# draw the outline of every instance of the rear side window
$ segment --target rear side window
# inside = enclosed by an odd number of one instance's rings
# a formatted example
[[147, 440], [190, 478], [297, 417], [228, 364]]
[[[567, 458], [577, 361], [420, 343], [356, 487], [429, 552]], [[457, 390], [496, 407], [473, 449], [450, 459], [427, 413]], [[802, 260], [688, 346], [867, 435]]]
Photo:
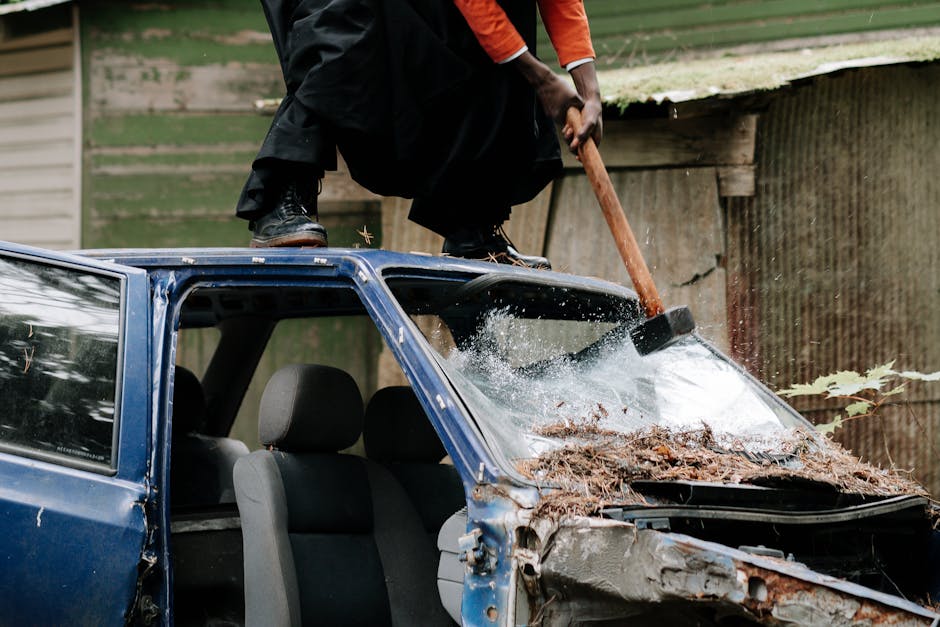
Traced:
[[32, 451], [109, 465], [112, 461], [122, 284], [119, 278], [69, 268], [40, 264], [13, 258], [0, 258], [0, 447], [18, 452]]

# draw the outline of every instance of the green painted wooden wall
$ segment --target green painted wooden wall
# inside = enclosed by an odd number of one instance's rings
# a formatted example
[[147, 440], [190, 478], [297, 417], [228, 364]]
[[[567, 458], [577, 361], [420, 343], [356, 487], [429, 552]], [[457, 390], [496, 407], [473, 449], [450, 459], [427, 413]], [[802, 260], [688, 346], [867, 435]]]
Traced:
[[[585, 0], [595, 45], [602, 67], [620, 67], [640, 65], [652, 60], [667, 59], [688, 51], [782, 40], [908, 28], [940, 26], [940, 1], [930, 0], [757, 0]], [[547, 37], [543, 34], [539, 44], [543, 57], [550, 57]]]
[[[245, 222], [234, 217], [234, 207], [252, 159], [272, 119], [255, 111], [256, 99], [283, 97], [283, 82], [259, 0], [170, 0], [158, 3], [106, 0], [81, 3], [80, 11], [84, 92], [83, 247], [139, 246], [219, 246], [246, 245], [250, 236]], [[371, 233], [379, 235], [379, 203], [332, 201], [322, 204], [321, 212], [333, 245], [352, 245], [362, 241], [355, 231], [369, 221]]]

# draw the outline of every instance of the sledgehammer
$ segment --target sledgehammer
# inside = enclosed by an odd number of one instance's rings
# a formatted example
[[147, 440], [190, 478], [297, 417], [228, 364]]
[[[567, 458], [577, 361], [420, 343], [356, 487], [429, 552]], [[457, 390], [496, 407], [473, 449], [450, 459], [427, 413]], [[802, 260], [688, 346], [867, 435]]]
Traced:
[[[682, 336], [691, 332], [695, 326], [690, 310], [686, 307], [678, 307], [665, 310], [652, 278], [602, 160], [593, 138], [589, 138], [578, 147], [578, 155], [594, 191], [624, 263], [632, 281], [647, 319], [629, 331], [635, 347], [641, 355], [646, 355], [670, 345]], [[567, 110], [566, 122], [577, 134], [582, 125], [580, 112], [575, 106]]]

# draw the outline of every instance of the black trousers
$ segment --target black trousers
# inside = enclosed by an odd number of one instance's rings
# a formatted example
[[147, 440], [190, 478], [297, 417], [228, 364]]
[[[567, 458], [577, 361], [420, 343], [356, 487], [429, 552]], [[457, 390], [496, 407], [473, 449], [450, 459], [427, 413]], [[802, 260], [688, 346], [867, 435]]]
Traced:
[[[262, 0], [288, 89], [255, 160], [237, 207], [238, 216], [250, 219], [265, 212], [285, 177], [314, 179], [321, 171], [335, 169], [335, 152], [338, 147], [355, 181], [377, 194], [413, 198], [410, 219], [445, 236], [458, 227], [497, 224], [508, 218], [510, 206], [529, 200], [561, 172], [560, 152], [553, 123], [543, 112], [527, 82], [513, 68], [493, 63], [480, 47], [468, 25], [451, 0]], [[506, 0], [503, 7], [531, 49], [535, 51], [535, 3], [531, 0]]]

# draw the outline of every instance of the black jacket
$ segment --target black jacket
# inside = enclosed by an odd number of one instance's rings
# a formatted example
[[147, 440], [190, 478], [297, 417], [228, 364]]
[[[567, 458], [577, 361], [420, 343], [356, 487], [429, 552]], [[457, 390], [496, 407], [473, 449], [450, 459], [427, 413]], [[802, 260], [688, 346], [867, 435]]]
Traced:
[[[552, 121], [542, 111], [529, 84], [511, 68], [494, 64], [484, 52], [451, 0], [262, 0], [287, 85], [287, 94], [264, 141], [239, 204], [238, 213], [246, 218], [258, 213], [282, 173], [335, 168], [335, 147], [339, 148], [355, 180], [377, 194], [415, 198], [411, 218], [443, 235], [456, 224], [499, 222], [508, 217], [508, 206], [530, 200], [561, 170], [560, 153]], [[507, 14], [534, 51], [535, 1], [505, 2]]]

